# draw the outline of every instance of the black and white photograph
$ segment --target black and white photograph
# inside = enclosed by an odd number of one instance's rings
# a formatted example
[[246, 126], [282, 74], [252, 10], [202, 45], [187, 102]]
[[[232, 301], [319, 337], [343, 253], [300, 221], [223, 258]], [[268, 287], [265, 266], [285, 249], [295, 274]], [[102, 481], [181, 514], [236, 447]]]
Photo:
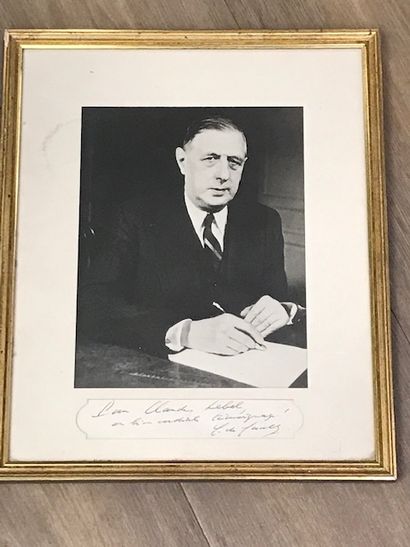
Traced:
[[379, 38], [377, 31], [108, 31], [10, 31], [5, 56], [6, 103], [3, 112], [4, 184], [1, 225], [6, 277], [1, 289], [2, 324], [0, 378], [1, 480], [107, 479], [393, 479], [396, 475], [390, 345], [387, 250], [381, 114]]
[[304, 198], [303, 107], [82, 107], [80, 207], [75, 388], [191, 388], [308, 387], [307, 367]]

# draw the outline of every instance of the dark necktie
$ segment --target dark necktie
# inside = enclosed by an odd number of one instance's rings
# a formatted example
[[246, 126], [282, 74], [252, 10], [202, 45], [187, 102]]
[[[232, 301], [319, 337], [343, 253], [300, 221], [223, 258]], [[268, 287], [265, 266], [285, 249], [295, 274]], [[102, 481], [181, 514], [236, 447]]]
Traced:
[[222, 259], [222, 250], [220, 245], [218, 241], [214, 235], [212, 231], [212, 225], [214, 221], [214, 217], [213, 213], [208, 213], [204, 220], [204, 231], [203, 236], [205, 249], [209, 254], [211, 258], [214, 269], [217, 270], [219, 266]]

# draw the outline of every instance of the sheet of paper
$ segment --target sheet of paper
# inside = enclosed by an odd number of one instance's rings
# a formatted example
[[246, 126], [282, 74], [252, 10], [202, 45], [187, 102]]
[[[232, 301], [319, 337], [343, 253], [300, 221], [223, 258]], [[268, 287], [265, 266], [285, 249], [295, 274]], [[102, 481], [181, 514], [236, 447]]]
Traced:
[[229, 378], [256, 387], [289, 387], [293, 382], [307, 367], [307, 350], [295, 347], [273, 343], [266, 343], [267, 349], [263, 351], [259, 350], [251, 350], [245, 353], [234, 356], [221, 356], [202, 352], [195, 350], [187, 349], [177, 354], [168, 356], [171, 361]]

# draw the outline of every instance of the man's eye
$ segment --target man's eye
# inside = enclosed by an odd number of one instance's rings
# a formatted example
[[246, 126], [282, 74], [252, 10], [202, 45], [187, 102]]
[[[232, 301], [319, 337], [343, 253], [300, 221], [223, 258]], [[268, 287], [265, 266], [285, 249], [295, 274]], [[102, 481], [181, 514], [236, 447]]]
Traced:
[[230, 159], [229, 161], [229, 165], [233, 170], [240, 168], [242, 164], [240, 161], [232, 159]]
[[217, 159], [213, 156], [208, 156], [204, 158], [204, 161], [208, 162], [206, 163], [211, 163], [215, 161]]

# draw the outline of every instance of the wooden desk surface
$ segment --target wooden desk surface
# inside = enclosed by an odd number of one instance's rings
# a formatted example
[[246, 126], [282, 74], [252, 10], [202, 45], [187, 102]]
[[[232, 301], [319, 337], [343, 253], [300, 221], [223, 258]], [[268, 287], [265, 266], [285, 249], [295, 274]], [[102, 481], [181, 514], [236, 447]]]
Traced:
[[[75, 388], [223, 388], [254, 387], [216, 374], [175, 363], [163, 358], [145, 354], [136, 350], [94, 343], [83, 343], [78, 346], [76, 354]], [[304, 323], [281, 329], [269, 337], [269, 341], [301, 347], [306, 347], [306, 332]], [[293, 382], [292, 387], [307, 387], [307, 376], [306, 372]]]
[[165, 29], [202, 28], [361, 28], [376, 27], [381, 28], [384, 66], [385, 129], [390, 237], [393, 345], [399, 462], [399, 480], [395, 483], [311, 483], [307, 482], [259, 483], [246, 482], [230, 483], [110, 483], [0, 484], [0, 545], [5, 547], [80, 546], [193, 547], [342, 546], [403, 547], [410, 544], [410, 407], [408, 403], [410, 391], [410, 215], [410, 94], [409, 77], [410, 55], [410, 4], [408, 0], [303, 0], [223, 0], [150, 0], [35, 0], [3, 0], [0, 5], [0, 23], [3, 28], [160, 28]]

